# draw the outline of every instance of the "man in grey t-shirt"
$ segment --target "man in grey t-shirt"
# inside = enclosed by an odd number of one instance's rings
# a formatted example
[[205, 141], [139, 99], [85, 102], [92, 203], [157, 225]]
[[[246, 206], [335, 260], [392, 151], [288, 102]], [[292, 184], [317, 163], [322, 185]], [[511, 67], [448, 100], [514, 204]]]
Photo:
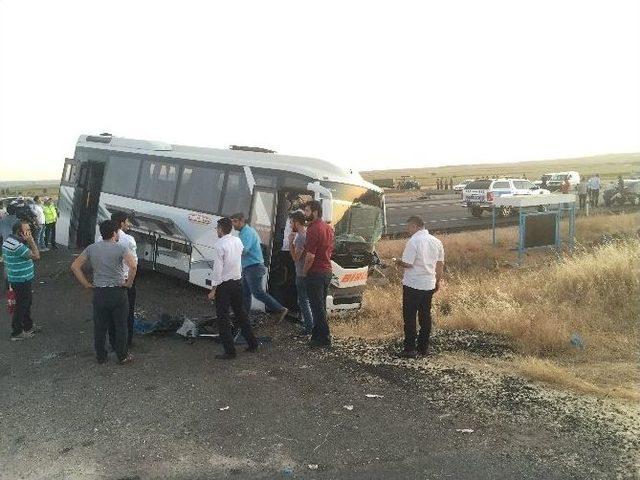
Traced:
[[290, 252], [295, 264], [296, 276], [296, 284], [298, 304], [303, 325], [303, 329], [300, 335], [311, 335], [313, 327], [313, 318], [305, 283], [304, 280], [304, 271], [305, 255], [304, 246], [306, 239], [306, 219], [302, 211], [295, 211], [290, 216], [292, 228], [292, 232], [289, 239], [290, 248]]
[[[123, 245], [118, 243], [118, 226], [113, 220], [107, 220], [100, 223], [100, 231], [103, 241], [95, 243], [86, 248], [78, 258], [72, 263], [71, 268], [78, 281], [86, 288], [94, 290], [93, 302], [94, 318], [94, 340], [98, 363], [103, 363], [107, 361], [107, 353], [105, 349], [105, 338], [108, 331], [114, 332], [111, 340], [120, 363], [129, 363], [132, 359], [128, 352], [127, 341], [128, 334], [127, 330], [128, 302], [127, 291], [133, 283], [137, 269], [137, 262], [131, 252]], [[93, 283], [89, 282], [81, 268], [89, 261], [93, 271]], [[126, 280], [124, 265], [128, 266], [129, 270]]]

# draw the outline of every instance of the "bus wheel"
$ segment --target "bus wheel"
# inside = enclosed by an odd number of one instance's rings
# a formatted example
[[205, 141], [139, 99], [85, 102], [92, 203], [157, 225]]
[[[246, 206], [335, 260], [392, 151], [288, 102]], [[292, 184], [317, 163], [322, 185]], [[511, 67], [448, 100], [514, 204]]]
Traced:
[[477, 218], [481, 218], [482, 214], [482, 209], [479, 207], [472, 207], [471, 212], [472, 216]]

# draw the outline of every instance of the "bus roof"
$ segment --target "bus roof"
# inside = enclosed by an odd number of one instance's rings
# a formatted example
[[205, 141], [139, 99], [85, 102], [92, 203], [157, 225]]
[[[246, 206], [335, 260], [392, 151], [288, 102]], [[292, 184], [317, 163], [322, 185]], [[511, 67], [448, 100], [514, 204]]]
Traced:
[[75, 147], [83, 147], [122, 152], [139, 153], [161, 157], [175, 158], [233, 165], [254, 167], [293, 172], [307, 176], [315, 180], [328, 181], [353, 185], [364, 187], [381, 193], [382, 189], [371, 183], [365, 181], [357, 171], [339, 166], [328, 161], [310, 157], [302, 157], [243, 150], [219, 149], [170, 144], [156, 141], [140, 140], [104, 135], [81, 135]]

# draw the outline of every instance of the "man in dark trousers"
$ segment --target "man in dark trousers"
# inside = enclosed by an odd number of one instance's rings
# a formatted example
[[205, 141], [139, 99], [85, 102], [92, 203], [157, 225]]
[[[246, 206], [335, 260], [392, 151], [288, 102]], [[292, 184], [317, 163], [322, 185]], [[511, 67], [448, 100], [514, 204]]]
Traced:
[[303, 274], [313, 318], [314, 323], [311, 338], [309, 345], [313, 347], [331, 347], [330, 331], [327, 319], [326, 301], [328, 290], [332, 275], [331, 257], [333, 252], [334, 242], [334, 233], [332, 227], [322, 219], [322, 207], [319, 201], [306, 202], [304, 209], [305, 215], [310, 223], [307, 228], [304, 246], [305, 257], [303, 270]]
[[[424, 221], [419, 216], [412, 216], [407, 221], [406, 231], [411, 236], [405, 248], [401, 259], [395, 259], [396, 264], [404, 268], [403, 285], [403, 312], [405, 337], [404, 342], [404, 350], [400, 353], [400, 357], [415, 358], [418, 354], [427, 355], [429, 338], [431, 330], [431, 304], [433, 294], [438, 290], [443, 273], [444, 265], [444, 249], [440, 240], [430, 234], [424, 227]], [[417, 338], [417, 349], [416, 345], [416, 314], [420, 323], [420, 332]]]
[[[137, 262], [129, 250], [122, 244], [118, 243], [118, 226], [113, 220], [105, 220], [98, 225], [103, 240], [88, 246], [72, 264], [71, 269], [77, 279], [86, 289], [93, 289], [94, 332], [94, 340], [98, 363], [105, 363], [107, 359], [107, 352], [105, 346], [107, 332], [111, 329], [115, 332], [114, 337], [115, 350], [119, 363], [123, 364], [131, 362], [133, 358], [128, 352], [127, 342], [128, 290], [133, 284], [137, 269]], [[91, 265], [93, 272], [93, 283], [88, 281], [82, 269], [87, 262]], [[125, 263], [129, 270], [125, 281]]]
[[247, 224], [243, 213], [235, 213], [230, 219], [234, 228], [239, 232], [239, 237], [244, 249], [242, 253], [242, 277], [243, 299], [245, 311], [249, 314], [251, 309], [251, 302], [252, 296], [264, 303], [266, 310], [269, 311], [278, 323], [282, 321], [288, 313], [288, 309], [284, 307], [271, 295], [264, 289], [264, 278], [267, 274], [259, 235], [253, 227]]
[[[135, 238], [127, 233], [131, 225], [129, 215], [123, 212], [115, 212], [110, 218], [118, 225], [118, 242], [127, 248], [134, 257], [137, 263], [138, 259], [137, 254], [137, 246]], [[136, 296], [136, 284], [135, 279], [128, 291], [128, 332], [127, 343], [130, 350], [132, 345]], [[123, 266], [125, 271], [125, 282], [128, 278], [128, 267], [125, 262]], [[115, 338], [110, 330], [110, 339], [113, 345]]]
[[3, 242], [2, 247], [3, 259], [8, 283], [11, 289], [15, 292], [16, 300], [15, 310], [12, 319], [12, 326], [11, 341], [18, 341], [34, 337], [35, 330], [31, 316], [32, 294], [32, 284], [35, 274], [34, 260], [40, 260], [40, 254], [35, 240], [32, 235], [29, 223], [24, 221], [17, 221], [12, 227], [12, 232]]
[[231, 219], [226, 217], [218, 220], [216, 228], [218, 239], [214, 245], [212, 288], [207, 297], [211, 300], [215, 300], [215, 306], [220, 335], [224, 349], [224, 354], [216, 355], [215, 359], [229, 360], [237, 357], [230, 325], [229, 310], [233, 311], [237, 327], [239, 327], [248, 344], [246, 351], [251, 352], [257, 351], [258, 343], [247, 317], [247, 312], [243, 304], [242, 277], [241, 259], [244, 246], [240, 239], [231, 235], [233, 225]]

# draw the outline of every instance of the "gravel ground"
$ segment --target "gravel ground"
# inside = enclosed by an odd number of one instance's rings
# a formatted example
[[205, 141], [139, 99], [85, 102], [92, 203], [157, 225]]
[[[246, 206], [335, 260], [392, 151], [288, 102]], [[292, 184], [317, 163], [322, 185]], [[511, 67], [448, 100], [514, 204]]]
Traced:
[[[638, 410], [597, 399], [555, 392], [517, 378], [484, 374], [444, 361], [451, 352], [482, 356], [510, 355], [509, 346], [496, 337], [463, 332], [440, 332], [434, 339], [435, 356], [413, 362], [392, 358], [393, 344], [368, 345], [357, 342], [337, 342], [332, 353], [312, 350], [290, 336], [294, 330], [290, 324], [263, 327], [258, 334], [273, 337], [257, 354], [241, 354], [233, 363], [214, 360], [221, 347], [205, 338], [191, 344], [173, 335], [151, 335], [135, 338], [133, 365], [96, 365], [93, 352], [90, 296], [72, 281], [68, 266], [72, 258], [67, 251], [48, 252], [39, 266], [35, 290], [34, 319], [44, 327], [35, 339], [9, 343], [9, 321], [4, 307], [0, 317], [0, 453], [0, 478], [94, 479], [207, 478], [408, 479], [525, 478], [637, 478]], [[212, 313], [202, 291], [154, 273], [143, 274], [138, 283], [139, 312], [150, 319], [162, 314], [204, 316]]]

